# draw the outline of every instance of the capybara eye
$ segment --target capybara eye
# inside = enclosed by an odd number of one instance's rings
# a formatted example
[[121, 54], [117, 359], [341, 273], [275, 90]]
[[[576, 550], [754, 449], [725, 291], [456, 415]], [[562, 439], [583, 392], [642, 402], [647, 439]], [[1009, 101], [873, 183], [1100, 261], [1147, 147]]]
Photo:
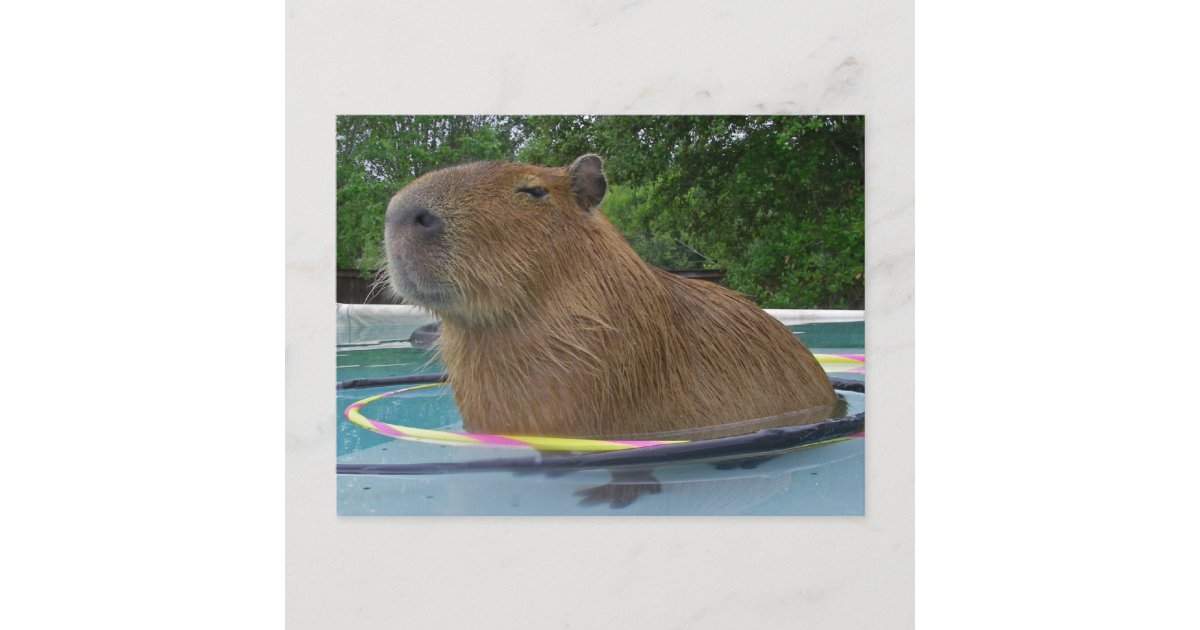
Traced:
[[528, 194], [536, 198], [540, 198], [548, 194], [548, 189], [541, 187], [523, 187], [518, 189], [518, 192]]
[[430, 229], [437, 227], [441, 220], [435, 215], [427, 211], [422, 211], [415, 217], [415, 222], [423, 228]]

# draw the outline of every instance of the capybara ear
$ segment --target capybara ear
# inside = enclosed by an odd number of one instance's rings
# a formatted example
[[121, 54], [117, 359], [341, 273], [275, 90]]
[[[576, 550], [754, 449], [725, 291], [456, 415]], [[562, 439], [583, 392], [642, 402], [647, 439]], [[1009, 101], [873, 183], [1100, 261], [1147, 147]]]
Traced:
[[586, 211], [598, 207], [605, 194], [607, 185], [605, 176], [602, 169], [602, 161], [599, 156], [592, 154], [587, 154], [576, 158], [568, 168], [571, 180], [572, 190], [578, 204]]

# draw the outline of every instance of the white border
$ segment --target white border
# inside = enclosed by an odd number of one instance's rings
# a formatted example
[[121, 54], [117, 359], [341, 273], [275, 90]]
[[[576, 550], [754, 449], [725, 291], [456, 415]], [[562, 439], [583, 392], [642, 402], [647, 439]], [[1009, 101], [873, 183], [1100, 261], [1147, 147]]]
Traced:
[[[822, 2], [803, 3], [633, 2], [624, 4], [541, 2], [513, 4], [360, 2], [353, 6], [295, 0], [288, 4], [287, 129], [287, 328], [287, 535], [289, 628], [482, 627], [740, 627], [905, 628], [913, 624], [912, 244], [913, 128], [912, 8], [908, 3]], [[337, 113], [495, 113], [822, 113], [867, 115], [867, 331], [872, 429], [868, 449], [867, 516], [855, 518], [635, 518], [623, 517], [455, 518], [336, 518], [334, 511], [332, 415], [334, 371], [333, 123]]]

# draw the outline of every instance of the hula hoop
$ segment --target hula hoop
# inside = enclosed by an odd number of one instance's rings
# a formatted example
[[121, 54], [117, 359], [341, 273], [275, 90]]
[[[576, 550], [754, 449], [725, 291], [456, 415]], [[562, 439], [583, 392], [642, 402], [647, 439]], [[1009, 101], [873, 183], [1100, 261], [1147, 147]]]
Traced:
[[468, 433], [417, 428], [383, 422], [366, 417], [359, 411], [361, 407], [386, 397], [406, 392], [445, 385], [445, 383], [429, 383], [389, 391], [362, 399], [348, 406], [343, 414], [348, 420], [361, 427], [390, 437], [409, 440], [444, 444], [530, 447], [546, 451], [608, 451], [686, 442], [686, 440], [612, 440]]
[[818, 361], [827, 373], [865, 373], [865, 355], [861, 354], [815, 354], [813, 355]]
[[[360, 412], [361, 408], [376, 401], [394, 395], [417, 390], [443, 386], [446, 382], [435, 382], [416, 385], [388, 391], [365, 398], [347, 406], [343, 413], [347, 420], [363, 428], [389, 437], [414, 441], [442, 444], [509, 447], [513, 446], [530, 447], [543, 451], [601, 452], [633, 449], [645, 447], [688, 443], [690, 440], [613, 440], [470, 433], [418, 428], [384, 422], [367, 417]], [[829, 439], [811, 444], [812, 446], [836, 442], [859, 436], [851, 435]], [[855, 357], [860, 366], [863, 359]]]

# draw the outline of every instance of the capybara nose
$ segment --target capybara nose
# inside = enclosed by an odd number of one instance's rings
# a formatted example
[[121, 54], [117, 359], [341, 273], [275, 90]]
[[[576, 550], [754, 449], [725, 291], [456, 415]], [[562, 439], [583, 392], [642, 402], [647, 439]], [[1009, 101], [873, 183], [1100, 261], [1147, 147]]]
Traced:
[[424, 207], [417, 206], [405, 209], [399, 218], [398, 224], [403, 228], [412, 229], [417, 233], [428, 236], [436, 235], [442, 231], [443, 222], [440, 216]]

